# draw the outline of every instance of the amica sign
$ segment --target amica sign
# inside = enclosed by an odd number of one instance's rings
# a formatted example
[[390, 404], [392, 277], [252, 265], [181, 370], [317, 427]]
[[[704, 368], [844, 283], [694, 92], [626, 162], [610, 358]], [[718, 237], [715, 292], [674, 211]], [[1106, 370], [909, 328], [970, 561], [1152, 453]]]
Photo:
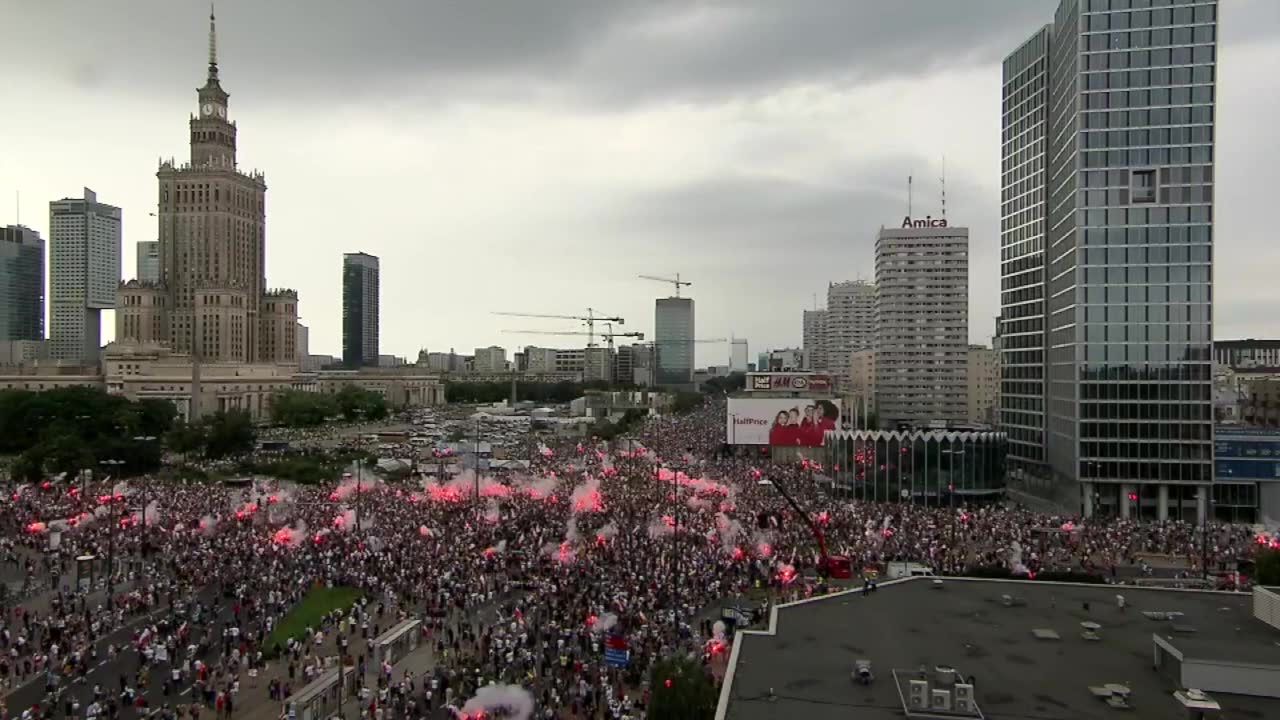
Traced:
[[923, 219], [913, 219], [909, 216], [905, 216], [903, 220], [901, 228], [905, 229], [910, 228], [946, 228], [948, 225], [946, 218], [937, 219], [933, 219], [930, 215]]

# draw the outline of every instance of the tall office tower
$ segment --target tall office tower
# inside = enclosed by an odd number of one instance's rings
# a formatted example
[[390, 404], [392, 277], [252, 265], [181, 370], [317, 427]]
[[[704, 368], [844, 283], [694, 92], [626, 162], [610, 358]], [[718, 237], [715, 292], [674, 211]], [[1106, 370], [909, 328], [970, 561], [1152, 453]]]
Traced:
[[97, 364], [101, 340], [101, 310], [115, 308], [117, 288], [121, 278], [121, 208], [99, 203], [93, 190], [85, 188], [82, 198], [69, 198], [50, 202], [50, 334], [52, 358], [86, 364]]
[[228, 119], [228, 95], [220, 86], [214, 18], [210, 16], [207, 78], [198, 92], [198, 113], [189, 119], [190, 161], [182, 165], [167, 159], [158, 168], [159, 284], [127, 283], [119, 288], [121, 312], [117, 312], [117, 339], [140, 341], [150, 332], [177, 352], [208, 361], [290, 364], [297, 363], [296, 344], [297, 294], [292, 290], [267, 290], [265, 274], [265, 177], [259, 172], [246, 173], [238, 168], [236, 154], [237, 126]]
[[377, 366], [379, 353], [379, 258], [365, 253], [350, 253], [344, 255], [343, 268], [343, 306], [342, 310], [343, 336], [343, 364], [349, 367]]
[[827, 347], [828, 343], [828, 312], [824, 310], [804, 310], [803, 315], [803, 324], [802, 347], [809, 355], [813, 370], [818, 371], [828, 371]]
[[902, 229], [880, 229], [875, 246], [877, 332], [875, 366], [876, 409], [881, 427], [965, 424], [968, 413], [967, 391], [968, 325], [968, 228], [947, 226], [945, 220], [921, 227], [922, 221], [904, 222]]
[[748, 362], [749, 352], [747, 339], [743, 338], [733, 338], [731, 342], [730, 363], [729, 368], [730, 372], [746, 372], [748, 368]]
[[1002, 425], [1010, 434], [1013, 468], [1060, 484], [1079, 481], [1084, 514], [1099, 511], [1128, 517], [1136, 509], [1149, 517], [1193, 517], [1206, 511], [1213, 467], [1211, 306], [1217, 1], [1212, 0], [1144, 2], [1062, 0], [1053, 23], [1042, 28], [1004, 61], [1002, 194]]
[[873, 348], [876, 340], [876, 318], [875, 313], [877, 290], [876, 284], [860, 280], [829, 284], [827, 297], [825, 345], [825, 368], [837, 377], [842, 386], [849, 386], [852, 355], [854, 351]]
[[11, 225], [0, 229], [0, 341], [44, 341], [44, 314], [45, 242], [36, 231], [21, 225]]
[[137, 241], [136, 246], [136, 279], [145, 283], [160, 283], [160, 264], [159, 241]]
[[490, 346], [485, 348], [476, 348], [474, 352], [474, 370], [478, 373], [499, 373], [507, 371], [506, 349], [499, 346]]
[[689, 298], [657, 298], [655, 309], [655, 333], [657, 380], [658, 386], [692, 386], [695, 363], [694, 344], [695, 321], [693, 300]]

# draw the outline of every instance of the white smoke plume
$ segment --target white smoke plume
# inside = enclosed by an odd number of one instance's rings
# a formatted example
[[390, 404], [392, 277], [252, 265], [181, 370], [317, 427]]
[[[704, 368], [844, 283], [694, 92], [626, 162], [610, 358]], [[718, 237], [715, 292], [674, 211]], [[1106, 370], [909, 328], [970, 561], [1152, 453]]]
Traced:
[[600, 615], [591, 629], [592, 632], [602, 634], [609, 632], [612, 628], [616, 626], [618, 622], [618, 617], [612, 613], [605, 613]]
[[722, 548], [726, 553], [731, 552], [735, 548], [738, 538], [744, 535], [744, 530], [740, 522], [730, 518], [722, 512], [715, 515], [715, 521], [716, 531], [719, 535]]
[[532, 695], [521, 686], [489, 684], [479, 689], [476, 694], [462, 706], [461, 717], [466, 718], [501, 717], [513, 720], [528, 720], [534, 709], [534, 700]]

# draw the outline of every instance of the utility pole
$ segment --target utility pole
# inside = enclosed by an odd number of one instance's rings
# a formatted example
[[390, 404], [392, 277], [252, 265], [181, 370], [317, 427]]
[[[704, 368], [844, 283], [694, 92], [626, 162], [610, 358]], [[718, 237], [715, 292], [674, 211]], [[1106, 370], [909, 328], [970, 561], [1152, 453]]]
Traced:
[[[140, 533], [141, 537], [140, 548], [140, 554], [143, 561], [145, 563], [148, 548], [146, 528], [146, 509], [147, 511], [148, 490], [150, 483], [150, 475], [144, 475], [142, 488], [143, 492], [142, 497], [142, 508], [140, 514]], [[157, 439], [155, 436], [138, 436], [133, 439], [138, 442], [151, 442]]]
[[474, 459], [474, 471], [473, 475], [477, 520], [478, 523], [482, 516], [480, 501], [480, 458], [479, 454], [480, 444], [480, 421], [478, 416], [475, 421], [475, 431], [473, 459]]

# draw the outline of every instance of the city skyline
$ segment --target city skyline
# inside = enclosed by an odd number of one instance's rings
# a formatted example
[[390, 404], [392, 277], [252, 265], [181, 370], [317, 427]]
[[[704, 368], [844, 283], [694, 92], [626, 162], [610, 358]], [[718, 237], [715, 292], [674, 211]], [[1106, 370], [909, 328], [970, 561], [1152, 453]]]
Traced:
[[[754, 349], [799, 346], [800, 314], [820, 284], [870, 274], [875, 228], [896, 225], [906, 213], [906, 176], [915, 176], [915, 214], [937, 213], [937, 177], [946, 154], [948, 218], [972, 229], [970, 341], [987, 342], [998, 308], [999, 118], [997, 114], [1001, 57], [1053, 11], [1056, 2], [970, 3], [962, 10], [912, 4], [877, 15], [877, 35], [901, 38], [898, 47], [858, 38], [856, 18], [869, 6], [802, 5], [789, 12], [729, 7], [654, 14], [597, 5], [561, 8], [579, 21], [567, 30], [507, 17], [499, 48], [493, 17], [439, 18], [432, 9], [393, 4], [377, 23], [322, 3], [304, 28], [287, 25], [294, 9], [225, 1], [218, 4], [222, 72], [245, 128], [241, 154], [272, 177], [267, 273], [275, 286], [298, 288], [313, 352], [333, 353], [341, 347], [341, 292], [334, 268], [344, 248], [316, 207], [343, 208], [372, 225], [359, 244], [386, 260], [381, 336], [387, 353], [412, 357], [417, 349], [501, 345], [499, 309], [574, 314], [591, 305], [628, 318], [628, 326], [647, 331], [655, 293], [637, 272], [685, 273], [706, 335], [748, 337]], [[8, 155], [22, 171], [0, 179], [0, 198], [21, 190], [21, 215], [0, 220], [28, 224], [48, 239], [39, 206], [89, 185], [124, 211], [123, 266], [134, 268], [136, 242], [156, 240], [154, 162], [184, 144], [179, 112], [190, 112], [192, 73], [206, 53], [201, 5], [143, 3], [133, 15], [155, 18], [144, 27], [98, 8], [78, 8], [79, 23], [66, 23], [67, 2], [23, 9], [48, 64], [0, 70], [0, 76], [51, 114], [0, 119], [2, 135], [28, 139]], [[1271, 2], [1237, 2], [1224, 9], [1219, 105], [1231, 108], [1219, 122], [1218, 223], [1217, 272], [1231, 278], [1215, 297], [1216, 338], [1273, 335], [1266, 312], [1280, 297], [1264, 275], [1280, 254], [1265, 243], [1265, 183], [1252, 181], [1244, 157], [1275, 152], [1277, 140], [1263, 129], [1278, 108], [1275, 80], [1253, 70], [1280, 59], [1276, 39], [1260, 34], [1280, 13]], [[338, 65], [357, 61], [338, 51], [316, 60], [310, 44], [330, 42], [336, 27], [349, 28], [353, 46], [418, 91], [408, 94]], [[663, 44], [674, 63], [622, 74], [613, 88], [595, 73], [613, 67], [641, 37]], [[776, 49], [759, 30], [767, 20], [803, 42]], [[107, 35], [139, 52], [108, 54], [80, 34]], [[330, 87], [317, 102], [297, 81], [300, 75], [323, 76]], [[725, 349], [698, 346], [697, 365], [724, 364]], [[483, 267], [483, 277], [438, 271], [441, 264]], [[393, 26], [420, 28], [427, 38], [393, 33]], [[532, 282], [540, 283], [537, 303], [526, 299]], [[99, 131], [115, 136], [107, 146], [91, 137]], [[848, 37], [832, 38], [826, 24], [838, 26]], [[99, 107], [89, 114], [55, 108]], [[433, 302], [449, 311], [421, 313]], [[530, 324], [560, 330], [571, 323]]]

